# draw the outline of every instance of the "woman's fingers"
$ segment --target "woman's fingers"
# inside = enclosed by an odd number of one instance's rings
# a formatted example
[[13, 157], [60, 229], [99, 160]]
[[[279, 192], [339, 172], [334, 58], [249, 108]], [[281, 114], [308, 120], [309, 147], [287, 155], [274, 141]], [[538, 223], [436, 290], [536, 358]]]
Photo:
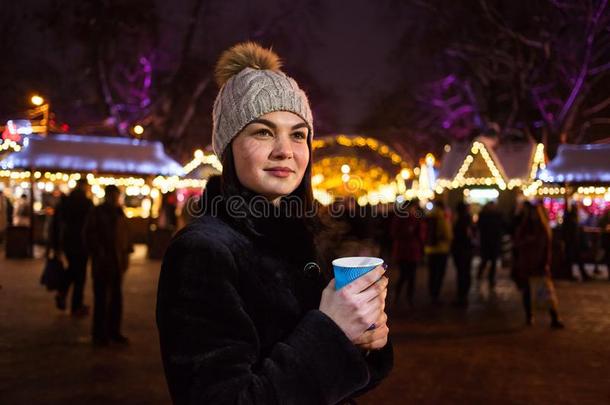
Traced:
[[389, 279], [383, 275], [379, 280], [370, 286], [365, 290], [357, 295], [359, 301], [364, 302], [369, 302], [373, 300], [377, 297], [382, 296], [387, 290]]
[[388, 332], [389, 334], [389, 330], [388, 325], [384, 324], [377, 327], [373, 330], [367, 331], [357, 338], [354, 343], [358, 346], [369, 344], [387, 338]]
[[372, 324], [377, 322], [382, 305], [380, 301], [372, 301], [361, 307], [357, 310], [357, 320], [360, 324], [362, 329], [360, 330], [364, 331], [372, 325]]
[[369, 343], [382, 337], [388, 333], [389, 329], [387, 326], [387, 320], [388, 318], [386, 313], [382, 312], [374, 323], [375, 323], [375, 329], [367, 330], [356, 339], [355, 344], [360, 344]]
[[378, 266], [371, 271], [355, 280], [344, 287], [343, 288], [352, 293], [357, 294], [365, 290], [370, 286], [380, 279], [385, 272], [385, 268], [382, 266]]
[[387, 344], [387, 339], [388, 341], [387, 334], [386, 336], [371, 342], [362, 344], [358, 344], [357, 347], [363, 350], [378, 350], [382, 348]]

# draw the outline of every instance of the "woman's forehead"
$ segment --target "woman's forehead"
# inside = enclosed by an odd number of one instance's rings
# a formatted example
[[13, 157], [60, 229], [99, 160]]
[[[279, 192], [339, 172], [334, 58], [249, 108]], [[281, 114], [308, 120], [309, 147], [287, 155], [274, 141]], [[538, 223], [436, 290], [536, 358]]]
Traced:
[[275, 111], [273, 112], [267, 113], [259, 117], [257, 121], [268, 121], [278, 126], [289, 126], [291, 127], [295, 125], [302, 124], [306, 123], [305, 120], [298, 115], [292, 112], [284, 111]]

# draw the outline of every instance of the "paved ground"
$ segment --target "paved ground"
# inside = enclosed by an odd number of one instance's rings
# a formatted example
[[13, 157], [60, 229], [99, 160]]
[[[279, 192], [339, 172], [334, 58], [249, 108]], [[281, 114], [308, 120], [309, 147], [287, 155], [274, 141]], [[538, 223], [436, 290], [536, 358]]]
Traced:
[[[414, 310], [398, 309], [391, 314], [392, 337], [395, 343], [396, 363], [393, 373], [380, 387], [358, 402], [365, 404], [606, 404], [610, 403], [610, 283], [602, 280], [589, 283], [558, 282], [558, 293], [567, 330], [550, 331], [546, 314], [538, 314], [536, 327], [525, 327], [518, 294], [502, 272], [495, 294], [488, 293], [486, 286], [473, 288], [471, 308], [464, 312], [448, 306], [433, 308], [427, 306], [421, 284]], [[89, 339], [90, 318], [74, 319], [57, 311], [52, 304], [52, 295], [38, 285], [42, 260], [0, 260], [0, 404], [168, 404], [169, 400], [161, 367], [154, 318], [155, 292], [160, 262], [145, 261], [143, 249], [138, 247], [125, 282], [125, 333], [133, 342], [128, 348], [92, 349]], [[451, 300], [453, 277], [445, 281], [445, 299]], [[419, 280], [423, 282], [425, 270], [419, 269]], [[91, 302], [90, 283], [85, 300]]]

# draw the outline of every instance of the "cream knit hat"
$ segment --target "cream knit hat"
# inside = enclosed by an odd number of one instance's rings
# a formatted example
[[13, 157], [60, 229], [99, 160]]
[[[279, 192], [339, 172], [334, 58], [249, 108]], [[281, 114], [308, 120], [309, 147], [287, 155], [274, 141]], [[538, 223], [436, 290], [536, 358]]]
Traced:
[[313, 117], [306, 94], [302, 91], [294, 80], [286, 75], [280, 70], [281, 64], [278, 56], [270, 50], [252, 42], [247, 42], [233, 46], [222, 54], [216, 66], [215, 74], [220, 90], [214, 103], [213, 112], [213, 128], [212, 145], [215, 153], [222, 161], [222, 156], [226, 148], [234, 137], [240, 133], [242, 129], [255, 119], [270, 112], [281, 111], [293, 112], [299, 116], [308, 124], [310, 141], [313, 134]]

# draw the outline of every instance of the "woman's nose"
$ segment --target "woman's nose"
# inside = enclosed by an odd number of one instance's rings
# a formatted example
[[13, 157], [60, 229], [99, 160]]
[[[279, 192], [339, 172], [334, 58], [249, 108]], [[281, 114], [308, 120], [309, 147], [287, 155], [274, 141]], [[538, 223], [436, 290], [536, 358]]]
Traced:
[[290, 140], [283, 136], [277, 136], [272, 153], [272, 157], [276, 159], [288, 159], [293, 157], [293, 152]]

